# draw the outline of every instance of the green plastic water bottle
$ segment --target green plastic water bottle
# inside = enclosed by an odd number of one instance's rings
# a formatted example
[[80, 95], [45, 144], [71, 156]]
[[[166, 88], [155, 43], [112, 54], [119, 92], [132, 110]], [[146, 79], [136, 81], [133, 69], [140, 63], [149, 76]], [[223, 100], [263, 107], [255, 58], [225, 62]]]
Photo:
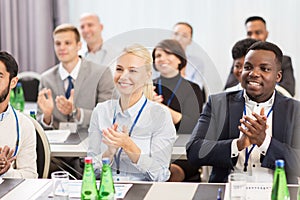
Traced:
[[275, 163], [276, 167], [275, 169], [273, 183], [271, 196], [271, 200], [290, 200], [289, 189], [288, 191], [286, 176], [284, 166], [284, 160], [276, 160]]
[[103, 167], [102, 165], [101, 180], [99, 190], [99, 200], [113, 200], [114, 198], [115, 191], [113, 179], [110, 164], [109, 166], [110, 162], [109, 158], [104, 158], [102, 159]]
[[15, 107], [15, 93], [13, 89], [10, 91], [10, 102], [11, 106]]
[[85, 160], [85, 164], [82, 182], [81, 193], [81, 200], [98, 200], [98, 191], [97, 189], [96, 180], [92, 163], [92, 158], [90, 157], [86, 157]]
[[16, 87], [15, 96], [15, 100], [14, 105], [15, 103], [15, 109], [16, 109], [22, 112], [24, 111], [24, 107], [25, 103], [24, 94], [23, 90], [22, 85], [19, 81]]

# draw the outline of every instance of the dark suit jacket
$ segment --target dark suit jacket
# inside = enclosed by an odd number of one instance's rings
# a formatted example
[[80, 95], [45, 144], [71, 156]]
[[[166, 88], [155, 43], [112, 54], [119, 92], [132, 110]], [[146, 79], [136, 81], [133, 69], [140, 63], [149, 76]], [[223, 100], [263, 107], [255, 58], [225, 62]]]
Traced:
[[[245, 101], [244, 102], [243, 91], [223, 93], [210, 96], [209, 100], [194, 130], [191, 138], [187, 145], [187, 155], [188, 159], [194, 166], [200, 166], [209, 165], [213, 167], [209, 182], [226, 182], [229, 174], [237, 162], [237, 158], [231, 158], [231, 146], [232, 140], [239, 137], [238, 125], [240, 125], [239, 119], [242, 118]], [[280, 159], [285, 160], [285, 167], [289, 183], [297, 183], [296, 177], [300, 176], [300, 102], [283, 96], [276, 92], [273, 108], [272, 137], [270, 145], [265, 156], [261, 155], [261, 166], [275, 170], [275, 160]]]
[[[74, 101], [75, 107], [83, 108], [83, 112], [84, 118], [81, 127], [88, 127], [90, 120], [91, 114], [93, 109], [99, 102], [103, 102], [110, 99], [115, 98], [113, 94], [114, 86], [113, 80], [111, 72], [109, 68], [104, 66], [98, 65], [92, 62], [82, 59], [82, 61], [78, 75], [74, 85]], [[40, 83], [39, 89], [47, 88], [52, 90], [52, 96], [54, 101], [53, 120], [53, 127], [57, 129], [59, 126], [59, 122], [68, 122], [68, 116], [64, 115], [57, 110], [55, 103], [55, 97], [61, 95], [65, 95], [64, 83], [61, 79], [59, 72], [59, 65], [56, 65], [43, 73], [41, 78]], [[40, 120], [42, 112], [38, 107], [38, 119]]]
[[[282, 78], [278, 85], [282, 86], [285, 89], [293, 96], [295, 95], [295, 81], [291, 59], [289, 56], [285, 56], [284, 54], [282, 61]], [[233, 74], [233, 67], [232, 65], [230, 72], [230, 73], [226, 82], [225, 89], [236, 85], [239, 83], [238, 81]]]

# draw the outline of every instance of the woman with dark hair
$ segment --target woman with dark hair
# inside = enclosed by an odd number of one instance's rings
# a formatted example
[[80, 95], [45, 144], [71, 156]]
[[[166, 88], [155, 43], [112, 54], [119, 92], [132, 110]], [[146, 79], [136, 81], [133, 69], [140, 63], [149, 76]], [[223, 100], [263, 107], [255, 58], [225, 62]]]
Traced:
[[[180, 74], [180, 70], [187, 64], [185, 52], [177, 40], [169, 40], [164, 40], [157, 44], [152, 53], [153, 61], [155, 70], [160, 71], [160, 76], [154, 80], [155, 92], [153, 100], [167, 106], [172, 115], [172, 119], [178, 134], [191, 134], [202, 110], [203, 102], [202, 92], [198, 85], [185, 79]], [[179, 181], [188, 180], [189, 177], [199, 174], [198, 168], [192, 169], [193, 167], [189, 165], [186, 161], [176, 160], [171, 166], [171, 176], [170, 181]], [[196, 173], [190, 174], [193, 170]], [[173, 169], [177, 171], [172, 172]]]

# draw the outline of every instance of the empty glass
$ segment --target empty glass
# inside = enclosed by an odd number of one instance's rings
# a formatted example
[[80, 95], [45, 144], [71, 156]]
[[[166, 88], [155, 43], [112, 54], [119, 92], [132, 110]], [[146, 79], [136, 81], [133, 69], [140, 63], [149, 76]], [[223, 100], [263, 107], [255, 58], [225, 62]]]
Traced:
[[61, 200], [67, 200], [69, 197], [69, 190], [68, 186], [69, 182], [69, 173], [65, 171], [56, 171], [58, 172], [54, 172], [51, 174], [53, 189], [53, 193], [54, 199]]

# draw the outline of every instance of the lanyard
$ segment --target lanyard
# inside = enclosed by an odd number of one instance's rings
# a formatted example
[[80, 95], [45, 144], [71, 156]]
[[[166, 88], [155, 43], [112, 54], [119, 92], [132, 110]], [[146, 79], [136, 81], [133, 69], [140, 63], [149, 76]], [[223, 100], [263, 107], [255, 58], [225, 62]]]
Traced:
[[[15, 150], [13, 156], [13, 157], [16, 156], [16, 155], [18, 151], [20, 136], [20, 131], [18, 119], [15, 109], [10, 105], [14, 114], [14, 115], [16, 122], [17, 137]], [[3, 113], [2, 113], [1, 115], [1, 119], [0, 121], [4, 120], [2, 119], [7, 115]]]
[[[175, 94], [179, 87], [182, 81], [182, 77], [181, 76], [179, 80], [178, 80], [174, 89], [172, 92], [172, 94], [170, 98], [169, 98], [167, 102], [167, 107], [168, 105], [168, 108], [171, 103], [175, 95]], [[159, 77], [158, 81], [158, 85], [159, 95], [162, 95], [162, 89], [161, 80]]]
[[19, 145], [20, 133], [18, 119], [17, 115], [13, 107], [11, 106], [13, 112], [16, 120], [17, 137], [16, 146], [13, 156], [13, 157], [16, 156], [18, 149]]
[[[130, 129], [129, 133], [129, 137], [130, 137], [135, 126], [145, 106], [147, 102], [147, 98], [146, 98], [136, 117]], [[120, 157], [122, 150], [122, 148], [120, 148], [119, 153], [118, 151], [117, 155], [118, 156], [114, 155], [115, 161], [116, 159], [117, 170], [117, 174], [121, 173], [120, 172]], [[115, 108], [113, 120], [113, 125], [116, 121], [116, 110]]]
[[[248, 153], [248, 147], [246, 147], [245, 154], [244, 170], [242, 171], [246, 172], [247, 170], [248, 162], [250, 157], [250, 153], [251, 154], [253, 150], [256, 145], [254, 144], [253, 144]], [[270, 114], [273, 110], [273, 104], [267, 115], [267, 119], [268, 118]], [[244, 115], [246, 115], [246, 105], [244, 105]]]

